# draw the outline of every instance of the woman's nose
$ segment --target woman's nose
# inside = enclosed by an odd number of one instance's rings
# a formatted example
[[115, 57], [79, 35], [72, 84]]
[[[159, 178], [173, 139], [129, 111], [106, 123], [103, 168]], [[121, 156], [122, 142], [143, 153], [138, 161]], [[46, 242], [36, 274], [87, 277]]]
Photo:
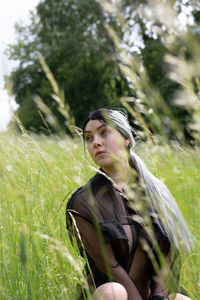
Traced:
[[100, 137], [96, 136], [98, 137], [94, 137], [93, 144], [94, 147], [99, 146], [102, 144]]

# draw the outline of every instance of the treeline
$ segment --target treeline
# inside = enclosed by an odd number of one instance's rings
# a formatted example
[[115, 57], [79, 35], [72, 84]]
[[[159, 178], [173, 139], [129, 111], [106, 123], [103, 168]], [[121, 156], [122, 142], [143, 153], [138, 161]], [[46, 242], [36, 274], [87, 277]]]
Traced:
[[[191, 125], [194, 121], [194, 113], [189, 110], [187, 105], [182, 104], [178, 106], [174, 99], [185, 89], [182, 81], [169, 76], [170, 64], [166, 59], [167, 55], [183, 59], [187, 63], [196, 61], [195, 54], [199, 50], [198, 46], [200, 30], [199, 23], [200, 15], [197, 1], [188, 1], [184, 4], [180, 1], [170, 1], [171, 5], [169, 10], [162, 16], [161, 4], [154, 5], [147, 1], [122, 1], [123, 5], [119, 6], [118, 0], [113, 6], [110, 1], [84, 0], [43, 0], [36, 6], [36, 12], [31, 14], [31, 21], [29, 25], [16, 24], [17, 43], [9, 47], [8, 51], [10, 58], [19, 60], [19, 66], [14, 70], [9, 78], [13, 85], [13, 92], [19, 105], [18, 115], [25, 128], [37, 132], [55, 132], [56, 128], [51, 123], [46, 115], [49, 110], [66, 132], [69, 125], [59, 107], [59, 101], [55, 101], [55, 94], [52, 98], [52, 84], [46, 75], [38, 58], [38, 54], [42, 55], [61, 91], [77, 126], [81, 125], [89, 111], [102, 107], [117, 108], [122, 106], [120, 99], [131, 99], [131, 105], [133, 109], [138, 109], [137, 103], [144, 100], [139, 95], [144, 93], [148, 99], [149, 87], [158, 93], [167, 106], [169, 113], [161, 108], [156, 111], [162, 121], [162, 129], [169, 138], [176, 138], [192, 140], [194, 137]], [[156, 134], [160, 134], [159, 130], [151, 121], [150, 113], [152, 104], [145, 102], [146, 107], [142, 112], [140, 104], [140, 114], [146, 121], [150, 131]], [[198, 96], [199, 91], [196, 79], [200, 74], [192, 73], [189, 79], [194, 93]], [[124, 71], [124, 67], [128, 67], [142, 84], [139, 88]], [[124, 62], [120, 55], [120, 49], [126, 49], [126, 53], [132, 63]], [[43, 111], [38, 109], [38, 96], [48, 109]], [[132, 117], [132, 124], [139, 130], [143, 131], [142, 125]], [[177, 28], [181, 25], [180, 16], [185, 19], [184, 24], [185, 28]], [[177, 23], [169, 24], [172, 12], [174, 12], [173, 18]], [[176, 121], [177, 127], [171, 126], [171, 118]], [[182, 134], [176, 134], [176, 130], [180, 133], [180, 127]], [[154, 15], [157, 8], [158, 15]]]

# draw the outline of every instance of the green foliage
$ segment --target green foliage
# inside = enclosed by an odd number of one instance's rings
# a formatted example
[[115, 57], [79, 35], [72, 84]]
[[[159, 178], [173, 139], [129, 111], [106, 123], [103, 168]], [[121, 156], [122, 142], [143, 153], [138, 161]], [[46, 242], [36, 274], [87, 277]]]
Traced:
[[[160, 1], [155, 3], [151, 1], [116, 1], [112, 2], [105, 0], [43, 0], [37, 6], [36, 15], [32, 14], [30, 26], [17, 25], [18, 40], [16, 44], [9, 47], [10, 57], [20, 61], [20, 65], [12, 74], [10, 78], [13, 82], [13, 90], [20, 105], [19, 116], [24, 126], [30, 130], [49, 132], [57, 132], [60, 127], [68, 132], [69, 125], [66, 116], [62, 112], [66, 109], [75, 119], [76, 125], [81, 126], [88, 112], [104, 106], [112, 108], [119, 107], [121, 97], [129, 111], [133, 110], [132, 123], [141, 130], [141, 138], [146, 138], [145, 128], [149, 128], [149, 135], [165, 136], [166, 140], [173, 139], [181, 141], [187, 140], [193, 144], [200, 141], [199, 106], [199, 80], [200, 76], [198, 67], [199, 63], [199, 1]], [[62, 92], [63, 108], [61, 112], [59, 103], [52, 99], [52, 85], [47, 78], [38, 60], [38, 52], [42, 55], [50, 71]], [[33, 101], [37, 96], [49, 109], [50, 114], [57, 120], [57, 127], [51, 125], [49, 116], [38, 111], [38, 105]], [[139, 114], [142, 122], [137, 121]], [[180, 22], [182, 15], [183, 23]]]
[[20, 61], [20, 65], [12, 74], [10, 78], [13, 82], [13, 91], [16, 96], [16, 101], [20, 104], [19, 113], [20, 118], [27, 129], [34, 129], [37, 131], [46, 131], [44, 123], [37, 111], [37, 106], [32, 99], [35, 95], [39, 96], [57, 118], [62, 127], [65, 120], [59, 111], [57, 105], [50, 96], [52, 89], [50, 84], [44, 73], [38, 60], [38, 52], [41, 53], [59, 86], [63, 91], [70, 109], [76, 120], [77, 125], [80, 125], [87, 114], [85, 108], [89, 111], [102, 106], [108, 106], [113, 107], [119, 106], [119, 96], [126, 94], [125, 89], [125, 81], [120, 73], [119, 69], [115, 64], [113, 58], [115, 54], [115, 48], [105, 28], [104, 23], [109, 22], [119, 32], [116, 22], [106, 16], [98, 3], [94, 0], [70, 0], [66, 1], [62, 0], [46, 0], [40, 2], [36, 9], [36, 14], [32, 16], [31, 24], [29, 26], [17, 25], [16, 29], [18, 36], [18, 40], [16, 44], [11, 46], [9, 51], [11, 59], [16, 59]]
[[[135, 119], [134, 124], [144, 131], [141, 134], [141, 138], [147, 138], [156, 135], [160, 139], [160, 135], [167, 140], [189, 141], [193, 144], [200, 141], [200, 125], [198, 119], [200, 113], [199, 86], [198, 82], [200, 76], [199, 69], [194, 66], [199, 66], [199, 60], [197, 52], [199, 52], [199, 25], [198, 21], [199, 1], [187, 1], [183, 2], [178, 0], [174, 1], [143, 1], [139, 3], [136, 1], [116, 1], [117, 4], [109, 4], [109, 1], [103, 0], [99, 0], [105, 10], [112, 14], [119, 23], [124, 34], [122, 39], [113, 28], [108, 28], [115, 44], [116, 50], [118, 53], [118, 64], [122, 72], [129, 83], [129, 85], [134, 91], [131, 96], [122, 99], [122, 103], [131, 113]], [[138, 54], [136, 58], [135, 50]]]
[[[50, 138], [43, 136], [29, 136], [23, 131], [23, 135], [1, 134], [0, 139], [0, 166], [1, 170], [0, 193], [0, 299], [4, 300], [13, 299], [47, 300], [56, 299], [77, 299], [77, 288], [80, 284], [85, 286], [85, 276], [83, 270], [85, 262], [81, 259], [76, 247], [72, 247], [65, 226], [65, 208], [67, 200], [73, 191], [86, 182], [95, 172], [90, 168], [92, 161], [85, 161], [83, 147], [79, 140], [72, 140], [66, 137], [61, 139], [55, 136]], [[161, 178], [168, 186], [175, 197], [192, 232], [197, 240], [194, 249], [190, 255], [182, 256], [181, 286], [185, 288], [193, 300], [198, 300], [200, 296], [199, 285], [200, 245], [199, 225], [200, 209], [199, 195], [200, 191], [199, 180], [200, 157], [199, 150], [176, 147], [172, 149], [167, 146], [163, 147], [139, 144], [136, 151], [144, 159], [155, 175]]]

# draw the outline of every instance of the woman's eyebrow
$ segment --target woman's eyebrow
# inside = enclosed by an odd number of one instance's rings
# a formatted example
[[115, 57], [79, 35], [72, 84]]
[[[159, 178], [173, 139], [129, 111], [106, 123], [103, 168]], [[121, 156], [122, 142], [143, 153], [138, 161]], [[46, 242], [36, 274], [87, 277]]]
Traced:
[[[97, 128], [97, 130], [101, 129], [101, 128], [106, 126], [107, 125], [103, 124]], [[91, 133], [91, 131], [86, 131], [85, 129], [84, 134], [87, 133]]]

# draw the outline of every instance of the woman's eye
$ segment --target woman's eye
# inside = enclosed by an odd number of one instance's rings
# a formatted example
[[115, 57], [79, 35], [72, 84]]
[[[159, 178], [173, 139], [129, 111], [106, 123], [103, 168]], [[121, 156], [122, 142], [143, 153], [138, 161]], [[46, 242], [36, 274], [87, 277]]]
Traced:
[[101, 133], [102, 136], [106, 136], [107, 134], [107, 130], [103, 130]]
[[92, 141], [92, 137], [91, 136], [87, 136], [86, 135], [85, 140], [88, 142]]

